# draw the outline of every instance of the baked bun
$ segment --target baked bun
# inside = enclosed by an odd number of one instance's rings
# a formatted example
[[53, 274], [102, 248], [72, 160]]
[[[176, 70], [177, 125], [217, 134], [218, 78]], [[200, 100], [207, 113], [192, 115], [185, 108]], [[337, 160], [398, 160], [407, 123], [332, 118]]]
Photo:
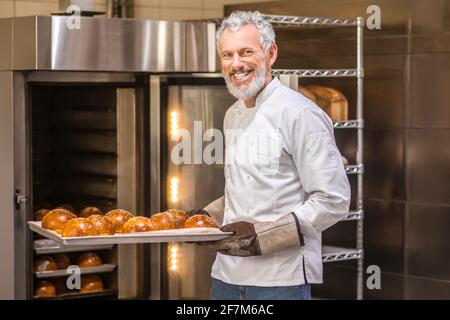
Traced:
[[58, 269], [58, 267], [57, 263], [53, 257], [45, 255], [46, 256], [39, 256], [34, 262], [34, 271], [36, 272], [53, 271]]
[[299, 91], [306, 95], [304, 89], [314, 96], [315, 100], [312, 100], [326, 112], [333, 121], [344, 121], [348, 120], [348, 102], [345, 96], [339, 91], [333, 88], [324, 86], [319, 86], [311, 85], [301, 89], [299, 87]]
[[54, 278], [56, 279], [52, 279], [53, 284], [56, 290], [56, 294], [58, 294], [58, 295], [67, 293], [69, 290], [66, 283], [67, 279], [68, 278]]
[[35, 296], [40, 297], [47, 297], [56, 296], [56, 289], [52, 282], [44, 280], [42, 280], [38, 282], [35, 288]]
[[115, 209], [110, 211], [104, 216], [111, 220], [115, 227], [115, 232], [118, 233], [122, 233], [122, 228], [125, 223], [126, 222], [130, 219], [134, 217], [131, 213], [125, 210], [121, 209]]
[[99, 234], [98, 233], [93, 224], [86, 218], [76, 218], [67, 222], [64, 227], [62, 234], [63, 237], [75, 237], [92, 236], [96, 236]]
[[79, 212], [78, 216], [80, 217], [87, 218], [93, 215], [103, 215], [103, 213], [99, 208], [95, 207], [86, 207]]
[[71, 220], [76, 218], [76, 215], [64, 209], [54, 209], [46, 214], [43, 218], [42, 221], [42, 228], [52, 230], [60, 234], [61, 234], [64, 227], [67, 222]]
[[129, 219], [123, 226], [123, 233], [129, 233], [140, 232], [153, 231], [157, 230], [156, 226], [155, 225], [149, 218], [140, 216], [139, 216]]
[[81, 268], [95, 267], [100, 266], [103, 264], [102, 260], [96, 253], [90, 252], [85, 252], [78, 257], [77, 261], [77, 265]]
[[70, 264], [70, 260], [66, 254], [62, 253], [59, 253], [54, 255], [54, 258], [57, 264], [58, 269], [67, 269], [71, 263]]
[[41, 209], [36, 211], [35, 211], [33, 216], [33, 220], [36, 221], [42, 221], [43, 217], [49, 212], [52, 210], [46, 209]]
[[181, 220], [172, 215], [165, 213], [167, 212], [162, 212], [152, 215], [150, 219], [152, 223], [156, 226], [157, 230], [162, 230], [177, 229], [182, 227]]
[[70, 212], [71, 212], [76, 215], [78, 214], [75, 208], [75, 207], [70, 204], [63, 204], [57, 207], [59, 209], [64, 209], [69, 211]]
[[92, 215], [87, 218], [94, 226], [98, 233], [98, 235], [113, 235], [115, 232], [115, 227], [112, 221], [104, 216], [102, 215]]
[[188, 214], [183, 210], [175, 209], [170, 209], [166, 211], [164, 212], [170, 216], [172, 216], [180, 221], [180, 227], [184, 225], [185, 221], [189, 218]]
[[99, 276], [95, 275], [85, 275], [81, 277], [81, 281], [80, 292], [84, 293], [95, 292], [103, 291], [104, 289], [103, 282], [101, 278]]
[[218, 228], [218, 225], [214, 219], [206, 215], [202, 214], [196, 214], [198, 215], [194, 215], [187, 219], [184, 225], [184, 228], [196, 228], [209, 227]]

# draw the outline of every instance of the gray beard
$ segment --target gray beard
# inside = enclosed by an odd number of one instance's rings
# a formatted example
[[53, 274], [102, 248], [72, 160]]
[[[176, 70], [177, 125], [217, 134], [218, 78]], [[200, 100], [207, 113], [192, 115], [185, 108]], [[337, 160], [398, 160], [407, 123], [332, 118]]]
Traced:
[[229, 75], [224, 75], [224, 77], [228, 91], [237, 99], [248, 100], [256, 96], [263, 87], [265, 83], [266, 68], [264, 64], [262, 63], [260, 68], [257, 69], [255, 73], [255, 77], [246, 88], [241, 88], [232, 84], [231, 80]]

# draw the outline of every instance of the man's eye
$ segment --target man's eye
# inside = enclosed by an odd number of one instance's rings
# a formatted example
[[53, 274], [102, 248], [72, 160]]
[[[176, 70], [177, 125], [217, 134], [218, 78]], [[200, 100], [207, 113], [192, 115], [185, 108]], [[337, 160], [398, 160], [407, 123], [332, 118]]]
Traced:
[[244, 56], [249, 56], [253, 54], [253, 51], [251, 50], [245, 50], [243, 53]]
[[222, 54], [222, 57], [225, 58], [230, 58], [231, 56], [231, 54], [229, 53], [226, 53]]

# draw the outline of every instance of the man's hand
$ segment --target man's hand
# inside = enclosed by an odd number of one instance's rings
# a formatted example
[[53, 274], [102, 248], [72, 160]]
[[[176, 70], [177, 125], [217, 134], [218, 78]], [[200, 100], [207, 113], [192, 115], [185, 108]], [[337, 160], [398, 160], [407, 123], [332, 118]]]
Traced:
[[240, 221], [225, 225], [220, 230], [224, 232], [233, 232], [234, 234], [229, 238], [217, 241], [199, 242], [199, 245], [213, 249], [225, 255], [240, 256], [244, 257], [249, 256], [257, 256], [262, 254], [259, 245], [258, 238], [253, 224], [245, 221]]
[[299, 248], [304, 245], [304, 238], [300, 231], [300, 227], [297, 219], [294, 213], [290, 213], [281, 217], [275, 221], [257, 222], [254, 224], [243, 221], [234, 222], [223, 226], [221, 230], [225, 232], [233, 232], [234, 234], [229, 238], [218, 241], [198, 242], [201, 246], [212, 248], [223, 254], [243, 257], [250, 256], [266, 255], [286, 249], [295, 247]]

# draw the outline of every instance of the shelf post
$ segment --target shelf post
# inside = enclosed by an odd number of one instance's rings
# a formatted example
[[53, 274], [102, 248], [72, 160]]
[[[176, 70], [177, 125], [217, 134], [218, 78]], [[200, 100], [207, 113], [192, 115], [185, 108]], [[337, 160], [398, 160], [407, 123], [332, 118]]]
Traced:
[[[356, 53], [357, 61], [357, 106], [357, 120], [363, 119], [363, 79], [364, 75], [363, 62], [363, 43], [364, 21], [363, 17], [357, 17]], [[357, 263], [357, 299], [362, 301], [363, 297], [363, 252]], [[363, 174], [357, 176], [358, 181], [357, 186], [357, 210], [363, 210]], [[357, 131], [358, 148], [357, 151], [357, 161], [358, 165], [363, 163], [363, 130], [361, 126]], [[356, 242], [357, 249], [363, 250], [363, 218], [357, 221], [357, 244]]]

